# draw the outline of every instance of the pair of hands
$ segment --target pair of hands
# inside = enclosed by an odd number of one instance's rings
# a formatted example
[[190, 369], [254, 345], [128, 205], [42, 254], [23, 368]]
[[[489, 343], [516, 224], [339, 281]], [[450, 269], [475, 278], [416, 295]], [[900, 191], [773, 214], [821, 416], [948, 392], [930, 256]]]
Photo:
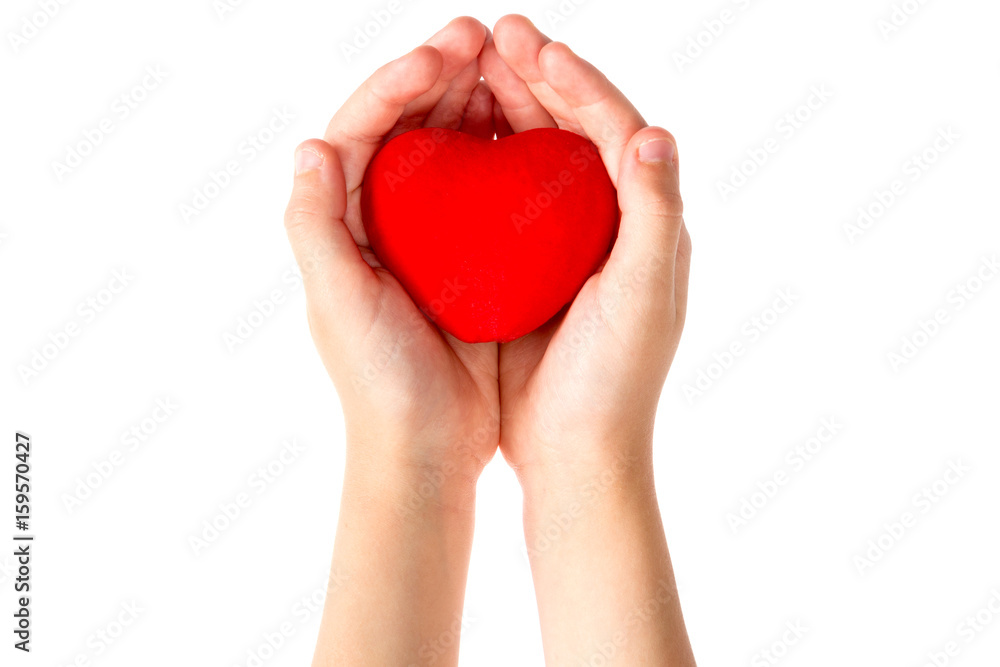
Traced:
[[[339, 394], [347, 419], [349, 454], [380, 466], [457, 471], [455, 479], [474, 480], [498, 448], [525, 483], [565, 466], [604, 466], [622, 456], [607, 444], [648, 441], [661, 388], [679, 340], [685, 311], [691, 241], [683, 224], [673, 137], [662, 129], [650, 128], [629, 101], [595, 68], [562, 44], [550, 41], [522, 16], [507, 16], [497, 24], [495, 36], [475, 18], [457, 18], [422, 46], [381, 68], [357, 90], [332, 119], [323, 140], [308, 140], [297, 149], [295, 186], [286, 216], [287, 231], [305, 278], [309, 321], [314, 341]], [[560, 127], [593, 140], [619, 193], [622, 216], [618, 240], [603, 269], [586, 283], [568, 310], [538, 331], [508, 344], [464, 344], [424, 318], [400, 284], [379, 263], [369, 247], [358, 206], [365, 169], [381, 145], [398, 134], [422, 127], [444, 127], [487, 138], [543, 127]], [[640, 163], [640, 146], [656, 161]], [[625, 452], [627, 459], [636, 461], [644, 452]]]
[[[634, 107], [599, 71], [562, 44], [551, 42], [524, 17], [506, 16], [490, 31], [476, 19], [458, 18], [417, 49], [377, 70], [336, 113], [323, 138], [306, 141], [296, 151], [294, 188], [284, 222], [303, 275], [311, 333], [343, 406], [347, 431], [347, 461], [333, 566], [338, 585], [328, 598], [314, 665], [454, 664], [472, 535], [476, 480], [498, 448], [517, 474], [525, 494], [525, 527], [548, 664], [562, 664], [692, 664], [652, 481], [652, 430], [657, 402], [684, 323], [691, 243], [682, 218], [675, 142], [667, 131], [648, 126]], [[594, 141], [618, 193], [622, 215], [617, 242], [601, 270], [587, 281], [571, 305], [541, 329], [509, 344], [466, 344], [435, 327], [369, 248], [360, 213], [361, 188], [368, 163], [387, 139], [420, 127], [445, 127], [489, 139], [544, 126], [574, 131]]]

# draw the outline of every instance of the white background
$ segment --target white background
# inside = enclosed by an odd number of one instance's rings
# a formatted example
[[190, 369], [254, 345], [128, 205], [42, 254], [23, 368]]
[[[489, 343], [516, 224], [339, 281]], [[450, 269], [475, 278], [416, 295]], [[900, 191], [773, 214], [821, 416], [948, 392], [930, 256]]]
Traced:
[[[305, 137], [320, 136], [334, 110], [376, 66], [409, 50], [457, 15], [473, 14], [491, 26], [503, 13], [521, 12], [604, 70], [646, 116], [678, 136], [694, 258], [688, 326], [662, 398], [656, 438], [657, 486], [691, 636], [701, 665], [758, 665], [790, 621], [808, 628], [779, 665], [921, 665], [953, 639], [959, 651], [947, 664], [984, 667], [1000, 661], [1000, 614], [970, 638], [964, 623], [1000, 591], [1000, 454], [998, 450], [1000, 279], [985, 282], [970, 301], [955, 296], [1000, 249], [997, 205], [1000, 94], [999, 4], [982, 0], [926, 2], [888, 37], [878, 27], [894, 10], [890, 0], [663, 3], [616, 0], [552, 3], [403, 0], [401, 12], [350, 62], [341, 49], [385, 2], [245, 2], [220, 16], [211, 0], [159, 3], [115, 1], [67, 2], [25, 44], [11, 44], [40, 9], [33, 0], [7, 0], [1, 16], [0, 249], [2, 496], [10, 518], [14, 430], [33, 436], [34, 651], [29, 658], [12, 650], [12, 548], [1, 549], [3, 664], [67, 665], [81, 655], [98, 665], [239, 665], [287, 620], [295, 632], [265, 665], [307, 665], [319, 622], [299, 600], [325, 586], [340, 492], [344, 447], [339, 403], [310, 340], [281, 218], [290, 186], [292, 148]], [[482, 477], [462, 650], [463, 665], [541, 665], [540, 636], [520, 525], [520, 493], [499, 456]], [[253, 502], [208, 548], [195, 555], [188, 539], [244, 490]], [[180, 211], [230, 159], [242, 169], [199, 215], [185, 221]], [[305, 449], [259, 496], [248, 479], [292, 438]], [[224, 339], [275, 289], [285, 300], [247, 340], [231, 351]], [[61, 181], [53, 167], [106, 117], [114, 130]], [[853, 242], [845, 229], [898, 178], [906, 191]], [[800, 470], [785, 457], [833, 416], [843, 428]], [[180, 407], [133, 452], [120, 439], [167, 398]], [[64, 501], [117, 448], [125, 461], [72, 512]], [[894, 368], [890, 356], [941, 308], [947, 320], [907, 363]], [[718, 187], [771, 137], [778, 149], [725, 200]], [[870, 568], [855, 560], [907, 511], [916, 519]], [[136, 622], [98, 656], [96, 636], [131, 601], [143, 608]], [[72, 322], [80, 331], [27, 381], [18, 370]], [[275, 108], [295, 117], [250, 159], [240, 145], [267, 126]], [[766, 312], [781, 290], [790, 290], [795, 303], [755, 339], [743, 327]], [[142, 84], [148, 66], [167, 74], [124, 119], [116, 99]], [[959, 138], [914, 180], [911, 163], [948, 127]], [[97, 297], [122, 268], [133, 278], [94, 318], [78, 305]], [[725, 9], [732, 20], [685, 65], [675, 59]], [[952, 461], [969, 469], [928, 506], [913, 498], [944, 475]], [[779, 470], [789, 475], [772, 498], [750, 496]], [[757, 514], [735, 532], [726, 518], [755, 499]], [[701, 370], [718, 378], [694, 401], [684, 395]], [[736, 341], [745, 351], [724, 369], [710, 366]], [[821, 85], [833, 95], [814, 110], [799, 109]], [[804, 122], [790, 135], [781, 119], [798, 109]]]

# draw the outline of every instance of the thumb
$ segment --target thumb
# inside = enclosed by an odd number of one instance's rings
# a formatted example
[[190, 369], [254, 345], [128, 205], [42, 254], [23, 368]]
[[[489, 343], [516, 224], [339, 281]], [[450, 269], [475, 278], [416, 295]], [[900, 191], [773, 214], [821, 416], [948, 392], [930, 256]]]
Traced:
[[326, 142], [318, 139], [310, 139], [300, 145], [295, 152], [295, 173], [292, 194], [285, 213], [285, 228], [294, 254], [302, 274], [305, 291], [310, 300], [325, 300], [338, 284], [360, 276], [362, 272], [370, 270], [343, 219], [347, 205], [346, 183], [341, 163], [336, 151]]
[[618, 271], [619, 280], [631, 281], [637, 275], [653, 274], [672, 279], [679, 241], [683, 227], [683, 206], [679, 188], [677, 153], [674, 137], [663, 128], [647, 127], [636, 133], [630, 140], [623, 155], [617, 183], [619, 206], [622, 212], [619, 233], [607, 268]]

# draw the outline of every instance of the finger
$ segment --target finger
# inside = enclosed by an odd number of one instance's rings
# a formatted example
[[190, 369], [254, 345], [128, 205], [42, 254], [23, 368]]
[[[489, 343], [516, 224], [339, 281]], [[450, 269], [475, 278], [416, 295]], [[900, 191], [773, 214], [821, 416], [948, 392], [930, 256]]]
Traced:
[[336, 135], [331, 142], [337, 148], [343, 162], [350, 201], [346, 222], [357, 243], [365, 247], [369, 243], [359, 214], [360, 188], [370, 160], [386, 139], [406, 131], [422, 127], [427, 115], [437, 104], [455, 79], [478, 55], [486, 36], [486, 27], [475, 19], [462, 17], [452, 21], [423, 45], [410, 54], [390, 65], [388, 73], [377, 72], [344, 106], [331, 123], [328, 133], [332, 130]]
[[295, 153], [295, 173], [292, 194], [285, 213], [285, 227], [294, 255], [302, 273], [305, 290], [310, 299], [324, 300], [325, 296], [338, 285], [354, 284], [374, 275], [363, 259], [358, 247], [343, 221], [347, 200], [347, 195], [343, 171], [337, 152], [327, 143], [317, 138], [301, 143]]
[[502, 139], [515, 133], [510, 124], [507, 120], [502, 107], [499, 102], [494, 98], [493, 116], [494, 120], [494, 125], [496, 129], [496, 139]]
[[[619, 283], [634, 284], [636, 280], [654, 276], [663, 280], [672, 281], [675, 274], [675, 263], [683, 227], [683, 208], [676, 165], [676, 145], [670, 133], [660, 128], [651, 127], [639, 131], [628, 144], [622, 159], [618, 190], [619, 204], [622, 213], [619, 234], [603, 274], [613, 274]], [[668, 293], [673, 296], [673, 285]]]
[[[500, 59], [515, 77], [521, 80], [523, 87], [535, 102], [528, 107], [536, 116], [541, 117], [535, 107], [540, 106], [551, 119], [561, 128], [579, 132], [581, 128], [574, 118], [572, 111], [558, 93], [553, 90], [543, 76], [539, 66], [538, 58], [541, 51], [551, 40], [539, 31], [528, 18], [518, 15], [508, 15], [500, 19], [495, 27], [495, 47]], [[515, 119], [510, 117], [511, 107], [503, 103], [505, 110], [514, 128], [521, 131]]]
[[681, 323], [685, 322], [688, 298], [688, 291], [692, 246], [690, 235], [685, 225], [682, 225], [675, 262], [674, 277], [677, 320]]
[[[443, 56], [442, 67], [436, 83], [426, 92], [409, 103], [403, 111], [401, 123], [396, 133], [424, 126], [428, 116], [438, 105], [455, 80], [465, 72], [471, 63], [475, 63], [486, 39], [488, 30], [485, 25], [472, 17], [460, 17], [455, 19], [428, 40], [424, 45], [435, 48]], [[470, 93], [475, 83], [466, 83]], [[480, 78], [476, 75], [475, 82]]]
[[509, 126], [513, 132], [545, 127], [557, 128], [557, 123], [538, 99], [534, 95], [526, 82], [506, 63], [499, 53], [494, 39], [490, 37], [486, 42], [479, 57], [480, 68], [485, 79], [502, 109], [505, 120], [505, 126]]
[[485, 39], [487, 28], [474, 19], [462, 17], [452, 21], [422, 46], [379, 69], [354, 93], [335, 115], [328, 126], [325, 139], [338, 150], [343, 164], [349, 193], [359, 187], [370, 159], [392, 128], [404, 130], [420, 128], [427, 114], [439, 101], [455, 77], [477, 56]]
[[425, 117], [422, 127], [436, 127], [457, 130], [461, 127], [467, 106], [473, 93], [478, 87], [481, 77], [477, 59], [473, 59], [460, 74], [453, 79], [437, 104]]
[[495, 100], [489, 88], [484, 82], [480, 81], [470, 97], [464, 113], [460, 130], [482, 139], [489, 140], [493, 138], [496, 132], [494, 120], [494, 112]]
[[613, 181], [617, 184], [619, 168], [626, 145], [635, 134], [647, 125], [640, 114], [622, 93], [595, 67], [575, 54], [564, 44], [552, 42], [543, 48], [539, 56], [539, 66], [547, 82], [571, 109], [573, 115], [587, 137], [596, 144]]
[[332, 119], [325, 134], [325, 141], [338, 152], [344, 172], [348, 192], [355, 190], [360, 184], [368, 164], [386, 134], [395, 126], [407, 105], [437, 85], [444, 63], [442, 54], [434, 48], [425, 45], [380, 68], [345, 102]]

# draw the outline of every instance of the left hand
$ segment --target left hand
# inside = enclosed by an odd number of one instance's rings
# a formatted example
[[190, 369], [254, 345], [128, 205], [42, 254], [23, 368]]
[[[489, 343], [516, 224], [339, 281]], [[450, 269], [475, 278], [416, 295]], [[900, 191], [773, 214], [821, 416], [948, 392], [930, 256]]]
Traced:
[[[682, 216], [674, 137], [664, 130], [648, 126], [635, 108], [606, 77], [563, 44], [550, 41], [522, 16], [503, 17], [479, 58], [484, 75], [503, 111], [506, 125], [516, 132], [541, 127], [557, 127], [580, 134], [595, 142], [609, 176], [618, 189], [622, 217], [618, 237], [605, 266], [587, 281], [566, 312], [535, 332], [500, 347], [501, 451], [525, 483], [537, 478], [550, 486], [572, 468], [586, 476], [622, 460], [650, 465], [652, 424], [662, 386], [679, 341], [685, 315], [691, 243]], [[640, 146], [672, 149], [671, 160], [647, 163], [640, 159]], [[637, 474], [647, 474], [640, 464]]]

